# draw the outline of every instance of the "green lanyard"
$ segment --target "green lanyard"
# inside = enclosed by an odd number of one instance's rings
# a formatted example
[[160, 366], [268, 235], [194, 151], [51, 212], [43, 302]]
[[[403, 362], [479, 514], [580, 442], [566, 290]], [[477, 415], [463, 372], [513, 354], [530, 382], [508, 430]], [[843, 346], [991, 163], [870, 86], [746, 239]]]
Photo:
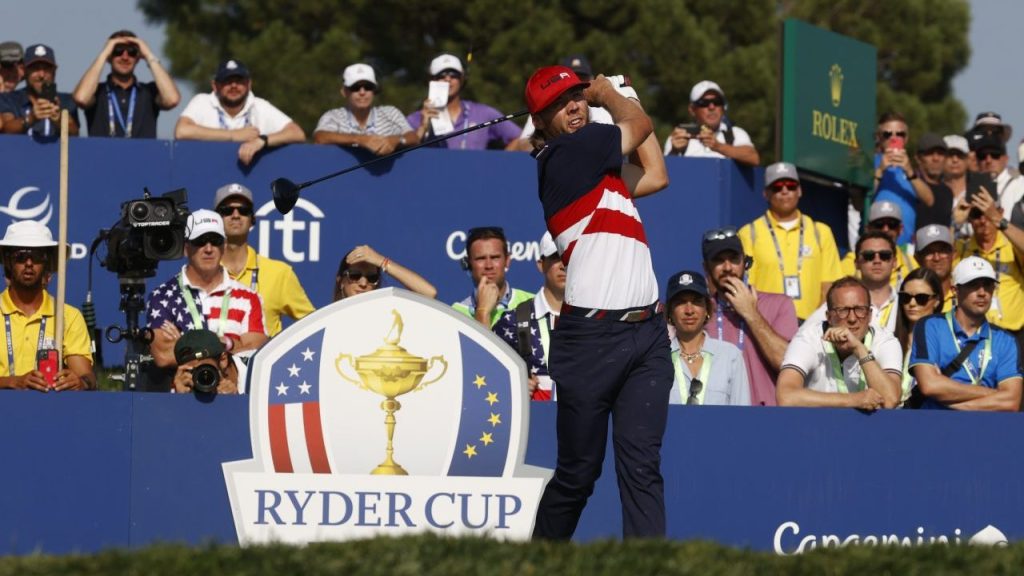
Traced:
[[[847, 386], [844, 375], [842, 364], [832, 343], [825, 341], [825, 348], [831, 368], [833, 378], [835, 379], [839, 392], [846, 393], [850, 392]], [[861, 368], [858, 384], [854, 392], [860, 392], [867, 388], [866, 378]], [[864, 343], [870, 352], [873, 338], [873, 330], [869, 330]]]
[[911, 351], [909, 348], [904, 355], [903, 364], [903, 370], [901, 384], [901, 403], [906, 402], [909, 398], [913, 382], [913, 378], [909, 371], [909, 364]]
[[[991, 347], [991, 327], [989, 338], [985, 338], [985, 343], [980, 360], [981, 364], [980, 369], [976, 377], [972, 370], [970, 359], [966, 359], [962, 366], [963, 370], [967, 373], [972, 385], [976, 385], [980, 384], [984, 373], [992, 356]], [[945, 313], [946, 319], [958, 353], [961, 351], [961, 346], [953, 328], [952, 311]]]
[[[712, 358], [711, 354], [702, 349], [701, 354], [703, 360], [701, 369], [698, 376], [703, 386], [697, 397], [697, 405], [704, 405], [704, 398], [708, 388], [708, 378], [711, 370]], [[681, 383], [686, 382], [686, 391], [684, 395], [681, 389], [682, 399], [682, 403], [685, 404], [689, 396], [690, 384], [693, 378], [688, 378], [684, 373], [680, 356], [680, 350], [672, 351], [671, 357], [675, 370], [676, 380]]]
[[[205, 325], [203, 317], [199, 311], [193, 298], [191, 291], [185, 282], [184, 271], [178, 274], [179, 287], [185, 301], [188, 311], [192, 318], [194, 329], [200, 329]], [[228, 317], [228, 309], [230, 302], [230, 295], [231, 291], [229, 287], [223, 295], [220, 311], [219, 322], [217, 332], [218, 337], [223, 337]]]

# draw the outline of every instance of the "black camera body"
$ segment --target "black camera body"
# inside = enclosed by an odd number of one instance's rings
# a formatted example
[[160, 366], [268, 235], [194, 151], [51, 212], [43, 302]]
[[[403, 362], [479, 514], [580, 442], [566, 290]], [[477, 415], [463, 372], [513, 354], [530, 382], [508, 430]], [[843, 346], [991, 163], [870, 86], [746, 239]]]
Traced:
[[194, 393], [212, 394], [217, 394], [217, 389], [220, 379], [220, 374], [219, 370], [215, 365], [209, 364], [200, 364], [192, 369], [192, 381]]
[[107, 247], [107, 257], [101, 262], [104, 267], [124, 278], [147, 278], [155, 275], [160, 260], [176, 260], [184, 257], [185, 230], [189, 213], [187, 205], [187, 190], [182, 188], [154, 198], [146, 191], [144, 198], [124, 202], [121, 207], [121, 219], [106, 233]]

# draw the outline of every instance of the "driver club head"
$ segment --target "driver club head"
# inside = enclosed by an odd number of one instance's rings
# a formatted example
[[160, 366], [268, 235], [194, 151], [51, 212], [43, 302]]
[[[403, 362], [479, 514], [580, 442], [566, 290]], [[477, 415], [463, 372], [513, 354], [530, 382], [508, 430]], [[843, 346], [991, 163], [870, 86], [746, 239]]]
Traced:
[[296, 203], [299, 197], [300, 186], [285, 178], [277, 178], [271, 184], [272, 194], [276, 209], [282, 214], [286, 214], [290, 212]]

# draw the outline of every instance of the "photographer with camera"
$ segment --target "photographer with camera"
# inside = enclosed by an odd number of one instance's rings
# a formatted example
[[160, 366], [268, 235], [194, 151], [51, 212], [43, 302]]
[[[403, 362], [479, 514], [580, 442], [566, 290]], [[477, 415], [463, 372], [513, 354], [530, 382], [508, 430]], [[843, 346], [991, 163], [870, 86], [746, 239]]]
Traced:
[[200, 209], [189, 215], [185, 230], [187, 240], [184, 250], [188, 261], [180, 272], [160, 285], [151, 293], [147, 303], [146, 320], [154, 335], [150, 347], [156, 367], [171, 368], [177, 365], [174, 351], [175, 345], [186, 331], [203, 328], [214, 331], [229, 352], [236, 353], [246, 350], [255, 350], [267, 341], [261, 300], [257, 293], [231, 278], [221, 262], [224, 254], [226, 237], [222, 217], [211, 210]]
[[222, 341], [213, 332], [203, 329], [187, 331], [178, 339], [174, 347], [174, 354], [178, 367], [174, 376], [172, 392], [178, 393], [229, 394], [245, 393], [245, 377], [247, 369], [245, 363], [238, 357], [227, 352]]
[[[97, 58], [80, 80], [73, 93], [75, 103], [84, 110], [90, 137], [157, 138], [157, 119], [160, 111], [173, 109], [180, 102], [180, 94], [173, 80], [146, 42], [128, 30], [120, 30], [111, 34]], [[140, 60], [145, 60], [153, 77], [154, 82], [139, 82], [135, 74], [135, 70]], [[100, 83], [100, 75], [106, 63], [110, 63], [110, 72], [105, 82]]]
[[678, 125], [665, 141], [664, 154], [693, 157], [732, 159], [741, 164], [752, 166], [758, 166], [760, 160], [759, 155], [748, 133], [740, 127], [733, 125], [726, 115], [726, 99], [723, 91], [717, 83], [705, 79], [691, 89], [688, 111], [695, 123]]
[[43, 44], [37, 44], [28, 47], [25, 51], [23, 61], [26, 87], [6, 94], [6, 109], [0, 116], [2, 123], [2, 132], [10, 134], [28, 134], [38, 140], [49, 141], [58, 140], [60, 131], [59, 122], [61, 109], [67, 109], [69, 113], [69, 134], [75, 137], [79, 133], [78, 110], [70, 94], [57, 92], [55, 81], [57, 66], [53, 49]]
[[39, 222], [27, 220], [11, 223], [0, 243], [0, 247], [7, 287], [0, 295], [0, 308], [4, 321], [4, 347], [6, 355], [0, 353], [0, 387], [12, 389], [30, 389], [42, 392], [95, 389], [89, 336], [82, 314], [78, 309], [65, 304], [62, 354], [66, 368], [58, 367], [55, 345], [55, 300], [44, 290], [57, 261], [56, 244], [48, 228]]

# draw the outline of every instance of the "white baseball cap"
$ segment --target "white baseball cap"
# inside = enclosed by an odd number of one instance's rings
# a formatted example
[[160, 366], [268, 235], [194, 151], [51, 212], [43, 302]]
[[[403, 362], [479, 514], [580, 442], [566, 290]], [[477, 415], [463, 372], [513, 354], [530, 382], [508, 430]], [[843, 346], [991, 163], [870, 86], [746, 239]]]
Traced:
[[548, 258], [558, 254], [558, 249], [550, 233], [549, 232], [545, 232], [539, 243], [540, 257], [543, 258]]
[[343, 83], [346, 88], [350, 88], [359, 82], [364, 81], [373, 84], [375, 89], [378, 85], [373, 68], [367, 64], [361, 63], [357, 63], [346, 67], [343, 73]]
[[53, 240], [51, 232], [48, 227], [41, 223], [33, 220], [25, 220], [12, 223], [9, 225], [3, 238], [0, 242], [0, 246], [29, 248], [44, 247], [55, 247], [58, 243]]
[[442, 54], [433, 59], [430, 65], [430, 75], [434, 76], [446, 70], [455, 70], [461, 74], [465, 73], [460, 59], [452, 54]]
[[222, 237], [226, 237], [222, 217], [217, 213], [211, 210], [205, 209], [200, 209], [191, 213], [188, 218], [186, 226], [187, 239], [192, 240], [196, 239], [207, 233], [216, 233]]
[[952, 275], [953, 284], [956, 286], [961, 286], [982, 278], [989, 279], [998, 282], [998, 279], [992, 266], [989, 262], [977, 256], [971, 256], [962, 260], [955, 268]]
[[960, 135], [945, 135], [943, 140], [949, 150], [956, 150], [966, 155], [969, 153], [969, 145], [967, 139]]
[[718, 84], [713, 81], [708, 80], [704, 80], [694, 85], [690, 93], [690, 102], [693, 103], [702, 98], [709, 90], [718, 93], [725, 100], [725, 96], [724, 92]]

